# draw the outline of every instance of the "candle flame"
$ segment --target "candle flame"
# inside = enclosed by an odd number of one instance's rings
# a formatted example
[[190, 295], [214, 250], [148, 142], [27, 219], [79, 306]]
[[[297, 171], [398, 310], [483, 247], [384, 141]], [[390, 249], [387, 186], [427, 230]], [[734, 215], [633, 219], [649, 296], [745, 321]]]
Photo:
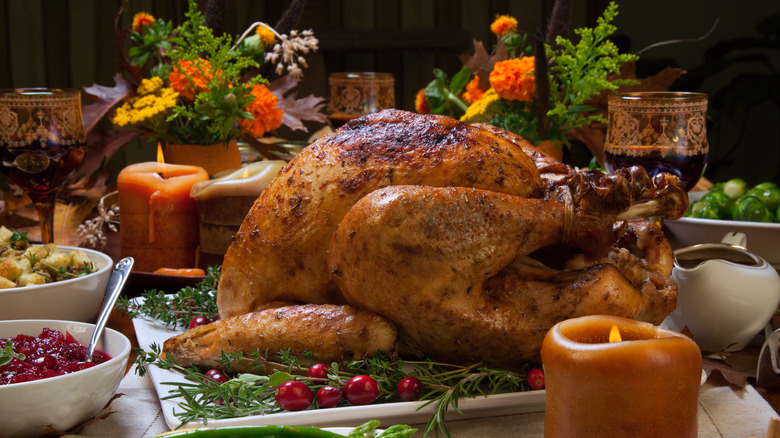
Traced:
[[163, 150], [161, 145], [158, 141], [157, 156], [157, 162], [160, 163], [164, 163], [165, 161], [164, 159]]
[[617, 342], [621, 342], [622, 340], [619, 329], [618, 329], [617, 325], [612, 325], [609, 335], [609, 341], [610, 343]]

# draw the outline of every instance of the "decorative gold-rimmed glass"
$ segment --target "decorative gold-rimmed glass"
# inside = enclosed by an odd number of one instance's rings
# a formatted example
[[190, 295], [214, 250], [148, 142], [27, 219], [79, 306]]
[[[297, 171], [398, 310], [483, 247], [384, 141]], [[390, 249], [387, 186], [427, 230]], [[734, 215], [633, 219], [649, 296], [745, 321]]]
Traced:
[[329, 119], [334, 128], [339, 127], [350, 120], [364, 115], [395, 107], [395, 82], [394, 77], [391, 73], [368, 72], [338, 72], [329, 74], [328, 80], [329, 86], [329, 101], [327, 110]]
[[608, 96], [608, 122], [604, 153], [604, 162], [607, 169], [613, 171], [618, 168], [639, 165], [643, 166], [653, 176], [661, 171], [678, 175], [686, 190], [691, 190], [701, 177], [706, 167], [709, 149], [706, 126], [706, 116], [708, 101], [708, 95], [702, 93], [682, 92], [634, 92]]
[[53, 243], [53, 225], [55, 205], [61, 187], [81, 165], [85, 154], [86, 134], [82, 119], [80, 91], [67, 89], [28, 88], [0, 90], [0, 171], [13, 182], [23, 188], [34, 204], [39, 216], [42, 243]]

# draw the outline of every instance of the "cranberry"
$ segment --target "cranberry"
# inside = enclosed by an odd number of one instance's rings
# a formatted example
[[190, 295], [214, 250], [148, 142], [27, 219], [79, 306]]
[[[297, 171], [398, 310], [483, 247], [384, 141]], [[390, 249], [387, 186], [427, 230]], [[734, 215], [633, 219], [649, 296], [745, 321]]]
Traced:
[[532, 368], [527, 374], [526, 379], [531, 389], [538, 390], [545, 388], [545, 378], [544, 371], [538, 368]]
[[204, 316], [197, 316], [193, 318], [192, 318], [189, 324], [189, 329], [193, 329], [195, 327], [209, 324], [211, 322], [210, 319]]
[[419, 399], [423, 391], [423, 384], [418, 378], [411, 376], [407, 376], [400, 380], [397, 386], [397, 392], [401, 400], [410, 401]]
[[307, 377], [316, 378], [323, 378], [323, 379], [327, 378], [328, 368], [325, 364], [317, 363], [308, 368], [307, 373]]
[[50, 355], [46, 355], [44, 356], [40, 356], [32, 360], [32, 364], [38, 367], [46, 369], [56, 369], [58, 365], [58, 362], [56, 358]]
[[334, 386], [327, 385], [322, 387], [317, 391], [316, 396], [317, 403], [320, 407], [325, 408], [329, 408], [337, 405], [341, 401], [342, 397], [342, 390]]
[[314, 396], [310, 388], [305, 384], [299, 381], [293, 380], [288, 380], [277, 386], [275, 392], [275, 399], [279, 406], [288, 411], [297, 411], [305, 409], [312, 404]]
[[374, 379], [366, 375], [358, 375], [348, 380], [344, 387], [344, 397], [350, 404], [357, 405], [363, 405], [372, 403], [378, 397], [378, 384]]
[[[209, 369], [205, 374], [206, 377], [211, 379], [221, 384], [226, 382], [230, 379], [219, 370], [215, 369]], [[204, 383], [209, 383], [209, 379], [204, 379]]]

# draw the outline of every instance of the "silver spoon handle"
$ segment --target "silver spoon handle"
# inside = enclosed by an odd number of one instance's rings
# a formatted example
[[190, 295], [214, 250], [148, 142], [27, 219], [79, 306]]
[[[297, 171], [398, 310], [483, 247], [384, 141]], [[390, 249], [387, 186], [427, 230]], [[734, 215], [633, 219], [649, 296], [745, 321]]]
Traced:
[[87, 348], [86, 360], [91, 361], [95, 349], [104, 329], [111, 311], [113, 308], [120, 294], [129, 275], [134, 262], [133, 257], [126, 257], [119, 261], [114, 267], [109, 280], [101, 310], [97, 320], [96, 325], [89, 344]]

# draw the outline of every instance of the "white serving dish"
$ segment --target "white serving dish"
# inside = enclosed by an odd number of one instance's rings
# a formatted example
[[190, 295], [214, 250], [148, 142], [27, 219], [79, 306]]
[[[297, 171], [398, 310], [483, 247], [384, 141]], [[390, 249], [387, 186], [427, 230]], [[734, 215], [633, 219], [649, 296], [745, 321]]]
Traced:
[[[112, 329], [106, 329], [97, 348], [113, 358], [108, 361], [90, 368], [69, 374], [33, 381], [0, 386], [0, 438], [11, 438], [37, 436], [45, 427], [50, 425], [57, 430], [66, 431], [88, 420], [102, 410], [114, 395], [124, 375], [131, 347], [131, 343], [127, 337]], [[87, 345], [94, 329], [94, 324], [70, 321], [44, 320], [11, 320], [0, 322], [0, 338], [13, 337], [20, 334], [38, 336], [45, 327], [69, 333], [82, 344]]]
[[68, 252], [75, 250], [80, 250], [85, 252], [95, 265], [97, 271], [84, 276], [48, 284], [0, 290], [0, 320], [39, 319], [48, 319], [89, 322], [93, 322], [99, 312], [113, 266], [113, 260], [106, 254], [90, 249], [57, 245], [59, 251]]
[[[663, 223], [680, 243], [684, 247], [705, 243], [719, 243], [725, 235], [731, 232], [740, 232], [745, 234], [748, 249], [765, 260], [776, 269], [780, 269], [780, 223], [766, 223], [739, 221], [706, 219], [684, 217], [677, 220], [667, 220]], [[707, 192], [702, 191], [689, 193], [689, 199], [692, 204]]]
[[[395, 424], [412, 424], [427, 423], [434, 411], [434, 404], [423, 406], [426, 402], [420, 401], [385, 403], [360, 406], [348, 406], [324, 409], [308, 409], [303, 411], [274, 413], [208, 421], [208, 426], [201, 423], [190, 423], [182, 425], [173, 412], [181, 410], [177, 405], [184, 400], [178, 399], [161, 400], [163, 416], [168, 426], [172, 429], [181, 426], [185, 428], [281, 424], [295, 426], [308, 426], [315, 425], [319, 427], [357, 426], [374, 419], [380, 420], [383, 428]], [[545, 404], [545, 390], [540, 390], [522, 392], [506, 393], [462, 399], [458, 403], [459, 413], [450, 408], [446, 416], [447, 420], [454, 420], [536, 412], [543, 412]], [[148, 351], [152, 343], [162, 346], [165, 340], [182, 332], [182, 330], [174, 330], [159, 322], [139, 317], [132, 320], [140, 348]], [[147, 368], [159, 398], [167, 397], [174, 386], [165, 383], [183, 383], [187, 382], [181, 374], [151, 365]]]

